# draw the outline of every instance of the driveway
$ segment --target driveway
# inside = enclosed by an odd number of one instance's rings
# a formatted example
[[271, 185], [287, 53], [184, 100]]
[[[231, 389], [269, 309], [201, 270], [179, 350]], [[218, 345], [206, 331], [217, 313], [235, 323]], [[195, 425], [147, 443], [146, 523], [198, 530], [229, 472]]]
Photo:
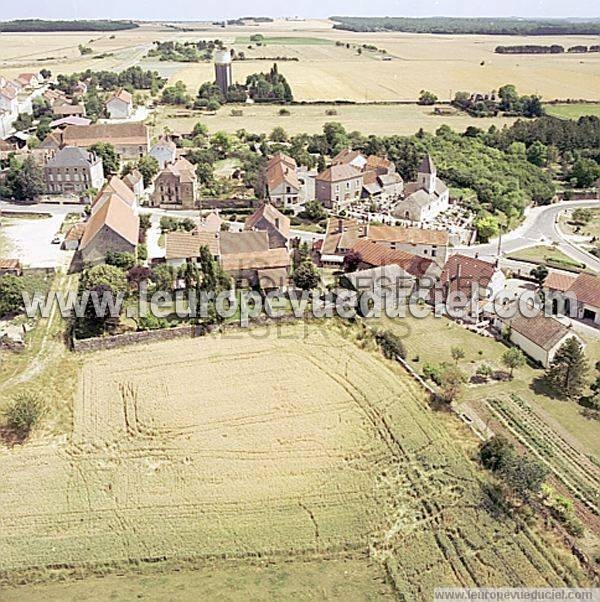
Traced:
[[39, 204], [26, 206], [0, 202], [0, 210], [23, 213], [38, 212], [50, 213], [51, 217], [34, 219], [5, 217], [2, 221], [8, 224], [2, 227], [2, 231], [9, 247], [6, 253], [7, 257], [19, 259], [25, 267], [67, 267], [72, 259], [72, 252], [62, 251], [59, 244], [52, 244], [52, 240], [59, 231], [67, 213], [82, 210], [81, 206]]

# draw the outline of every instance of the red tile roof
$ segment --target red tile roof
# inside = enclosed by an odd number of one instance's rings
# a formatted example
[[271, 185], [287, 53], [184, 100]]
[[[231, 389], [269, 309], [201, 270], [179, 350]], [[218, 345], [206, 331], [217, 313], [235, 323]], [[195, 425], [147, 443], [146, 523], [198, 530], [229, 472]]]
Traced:
[[592, 306], [596, 308], [600, 308], [600, 277], [591, 275], [589, 274], [581, 273], [576, 279], [568, 290], [569, 293], [573, 293], [577, 299], [577, 301]]
[[360, 239], [354, 245], [352, 249], [360, 254], [362, 259], [363, 263], [373, 266], [380, 266], [394, 264], [398, 265], [412, 275], [420, 277], [426, 274], [428, 270], [434, 262], [430, 259], [420, 257], [405, 251], [391, 249], [385, 245], [374, 242], [367, 239]]
[[416, 245], [422, 244], [427, 245], [448, 245], [449, 239], [448, 231], [439, 230], [381, 225], [369, 225], [367, 237], [371, 240], [378, 242], [382, 241]]

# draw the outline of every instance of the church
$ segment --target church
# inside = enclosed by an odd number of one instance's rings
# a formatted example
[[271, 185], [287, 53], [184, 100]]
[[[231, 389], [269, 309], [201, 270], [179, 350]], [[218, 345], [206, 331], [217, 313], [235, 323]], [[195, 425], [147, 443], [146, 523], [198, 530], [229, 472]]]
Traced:
[[397, 218], [414, 222], [430, 222], [440, 213], [447, 210], [449, 206], [449, 190], [443, 181], [437, 177], [437, 170], [430, 156], [426, 155], [419, 167], [416, 182], [410, 182], [405, 185], [404, 192], [405, 197], [395, 205], [392, 211], [392, 215]]

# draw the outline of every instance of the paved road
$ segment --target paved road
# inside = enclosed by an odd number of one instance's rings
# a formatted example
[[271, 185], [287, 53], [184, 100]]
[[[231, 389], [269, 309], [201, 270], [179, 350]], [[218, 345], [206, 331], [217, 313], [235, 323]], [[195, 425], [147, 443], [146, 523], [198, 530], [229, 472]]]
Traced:
[[[560, 214], [567, 209], [584, 208], [600, 208], [600, 199], [596, 200], [574, 201], [563, 202], [552, 205], [532, 208], [523, 223], [515, 230], [502, 236], [502, 254], [505, 255], [516, 251], [520, 249], [538, 244], [556, 244], [557, 248], [570, 257], [589, 266], [593, 271], [600, 272], [600, 260], [571, 242], [561, 234], [556, 225]], [[464, 254], [475, 255], [484, 258], [495, 258], [497, 254], [498, 240], [496, 239], [487, 244], [475, 245], [468, 247], [458, 247], [457, 250]]]

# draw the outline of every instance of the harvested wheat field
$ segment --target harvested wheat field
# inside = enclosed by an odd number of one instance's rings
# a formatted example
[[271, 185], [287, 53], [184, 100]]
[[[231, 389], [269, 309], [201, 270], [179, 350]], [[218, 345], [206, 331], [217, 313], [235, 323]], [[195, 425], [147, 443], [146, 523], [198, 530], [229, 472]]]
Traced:
[[[429, 409], [419, 388], [399, 367], [382, 359], [376, 351], [357, 347], [355, 330], [317, 324], [245, 331], [85, 355], [74, 411], [74, 431], [70, 442], [15, 448], [0, 455], [0, 567], [5, 583], [48, 578], [67, 572], [159, 561], [170, 563], [259, 557], [281, 563], [308, 559], [361, 558], [385, 575], [390, 589], [411, 599], [427, 599], [436, 585], [574, 586], [586, 581], [568, 552], [533, 528], [518, 527], [511, 517], [494, 515], [480, 473], [463, 452], [458, 441], [471, 439], [451, 417]], [[375, 569], [367, 570], [364, 579], [379, 578]]]

